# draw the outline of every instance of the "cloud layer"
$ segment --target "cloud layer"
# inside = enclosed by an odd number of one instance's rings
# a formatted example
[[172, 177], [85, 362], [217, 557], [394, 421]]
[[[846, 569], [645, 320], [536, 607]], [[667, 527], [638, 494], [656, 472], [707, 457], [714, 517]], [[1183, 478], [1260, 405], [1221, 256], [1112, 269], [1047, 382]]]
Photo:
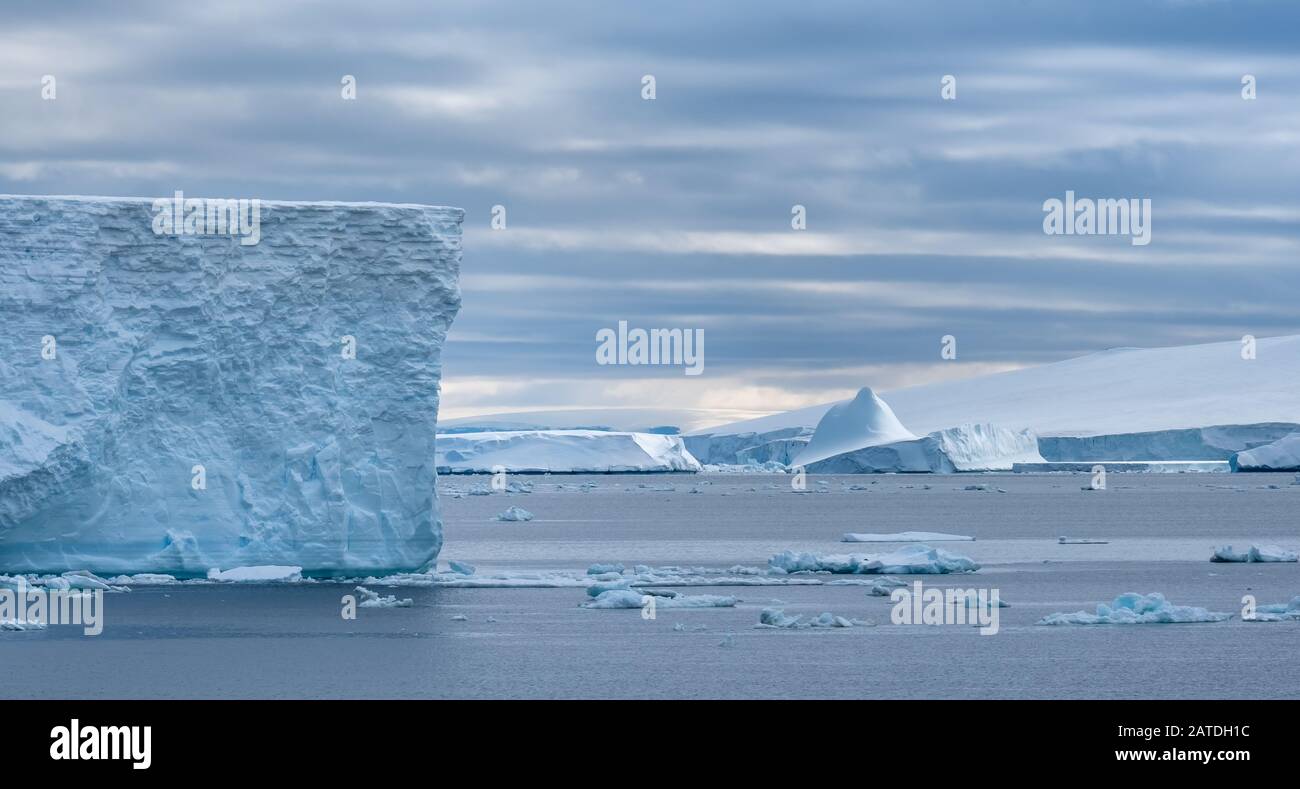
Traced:
[[[1048, 361], [1111, 346], [1149, 346], [1299, 332], [1300, 55], [1293, 45], [1300, 9], [1274, 3], [1104, 2], [1071, 5], [1021, 0], [984, 3], [525, 3], [471, 2], [263, 3], [242, 0], [220, 3], [12, 3], [0, 36], [0, 192], [241, 197], [394, 201], [460, 205], [467, 209], [463, 312], [447, 344], [445, 408], [450, 416], [527, 408], [642, 405], [764, 410], [825, 401], [867, 384], [881, 388]], [[623, 319], [635, 326], [705, 329], [708, 372], [686, 379], [680, 369], [596, 366], [594, 333]], [[1044, 236], [1042, 203], [1069, 190], [1082, 196], [1151, 198], [1154, 240], [1140, 248], [1123, 238]], [[958, 338], [956, 363], [938, 357], [944, 334]], [[807, 231], [790, 230], [793, 205], [807, 207]], [[507, 207], [507, 229], [489, 229], [493, 205]], [[342, 75], [356, 76], [357, 100], [341, 100]], [[42, 76], [57, 77], [57, 100], [41, 100]], [[956, 76], [957, 100], [939, 98], [944, 74]], [[1242, 100], [1241, 79], [1254, 75], [1259, 98]], [[656, 100], [642, 100], [642, 76], [655, 76]]]

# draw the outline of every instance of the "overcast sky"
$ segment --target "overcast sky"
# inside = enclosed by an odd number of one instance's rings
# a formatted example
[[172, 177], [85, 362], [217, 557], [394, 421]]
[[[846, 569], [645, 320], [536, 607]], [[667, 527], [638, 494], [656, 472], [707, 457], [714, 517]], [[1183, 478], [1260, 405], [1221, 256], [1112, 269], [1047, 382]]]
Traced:
[[[1300, 332], [1300, 6], [1284, 2], [1107, 2], [451, 2], [12, 2], [0, 12], [0, 193], [166, 195], [415, 202], [465, 207], [464, 305], [444, 352], [444, 416], [545, 408], [637, 406], [780, 410], [840, 398], [867, 384], [880, 389], [1035, 364], [1114, 346], [1156, 346]], [[634, 326], [704, 329], [705, 373], [686, 377], [681, 368], [597, 366], [595, 333], [621, 320]], [[1043, 234], [1043, 202], [1069, 190], [1082, 197], [1151, 199], [1153, 241]], [[957, 337], [957, 360], [939, 358], [943, 335]], [[789, 226], [794, 204], [807, 207], [807, 231]], [[507, 207], [505, 231], [488, 228], [495, 204]], [[341, 99], [342, 75], [356, 76], [357, 100]], [[57, 100], [41, 98], [42, 76], [56, 76]], [[943, 75], [956, 76], [956, 100], [940, 98]], [[1258, 99], [1242, 99], [1242, 76], [1255, 75]], [[656, 99], [642, 99], [643, 75], [655, 76]]]

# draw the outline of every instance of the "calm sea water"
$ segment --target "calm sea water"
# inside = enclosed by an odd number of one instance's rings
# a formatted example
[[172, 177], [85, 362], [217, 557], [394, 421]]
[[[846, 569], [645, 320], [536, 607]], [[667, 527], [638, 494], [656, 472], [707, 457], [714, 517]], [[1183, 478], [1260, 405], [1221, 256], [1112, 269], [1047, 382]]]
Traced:
[[[735, 609], [666, 610], [649, 622], [636, 610], [585, 610], [583, 589], [373, 589], [415, 599], [411, 609], [363, 610], [355, 622], [340, 618], [340, 598], [351, 585], [141, 587], [106, 599], [106, 630], [94, 639], [64, 626], [30, 633], [0, 633], [0, 664], [23, 669], [0, 673], [0, 697], [464, 697], [1088, 698], [1209, 697], [1300, 698], [1300, 623], [1226, 623], [1152, 626], [1042, 627], [1033, 624], [1049, 612], [1091, 609], [1125, 591], [1162, 592], [1173, 602], [1237, 614], [1246, 593], [1267, 604], [1300, 596], [1300, 564], [1213, 565], [1208, 560], [1213, 545], [1271, 543], [1300, 550], [1300, 490], [1290, 475], [1111, 474], [1107, 491], [1083, 491], [1086, 475], [1036, 475], [813, 477], [806, 493], [792, 492], [787, 475], [531, 477], [532, 494], [448, 497], [488, 482], [484, 477], [440, 479], [447, 530], [443, 558], [475, 563], [481, 573], [583, 568], [594, 562], [660, 565], [761, 566], [778, 550], [872, 553], [891, 547], [838, 543], [843, 532], [943, 531], [975, 536], [978, 541], [941, 544], [984, 565], [975, 575], [920, 577], [928, 586], [996, 587], [1012, 607], [1001, 610], [1000, 633], [985, 637], [969, 626], [901, 626], [889, 624], [890, 601], [853, 586], [692, 588], [687, 593], [735, 594], [743, 599]], [[830, 613], [876, 622], [876, 627], [790, 631], [754, 630], [760, 609], [771, 606], [802, 614]], [[500, 523], [492, 517], [512, 504], [536, 513], [531, 523]], [[1059, 535], [1110, 540], [1108, 545], [1058, 545]]]

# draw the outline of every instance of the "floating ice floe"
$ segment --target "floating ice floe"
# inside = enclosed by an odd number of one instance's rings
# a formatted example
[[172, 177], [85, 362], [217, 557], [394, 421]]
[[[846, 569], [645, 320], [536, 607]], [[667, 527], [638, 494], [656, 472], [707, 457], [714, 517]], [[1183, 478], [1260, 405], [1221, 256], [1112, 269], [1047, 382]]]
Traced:
[[364, 608], [403, 608], [412, 606], [414, 601], [410, 598], [399, 599], [392, 595], [382, 596], [373, 591], [361, 586], [357, 586], [356, 591], [362, 598], [359, 607]]
[[871, 626], [870, 622], [855, 619], [851, 619], [825, 612], [806, 620], [800, 615], [787, 615], [782, 608], [765, 608], [760, 613], [759, 622], [755, 627], [759, 629], [793, 629], [816, 628], [847, 628], [857, 626]]
[[302, 568], [297, 566], [265, 565], [261, 566], [239, 567], [224, 571], [217, 568], [209, 569], [207, 574], [208, 580], [223, 582], [295, 582], [302, 580]]
[[533, 513], [525, 509], [516, 506], [512, 506], [496, 516], [496, 521], [511, 522], [522, 522], [531, 521], [534, 517]]
[[1110, 605], [1098, 604], [1094, 615], [1084, 611], [1069, 613], [1054, 613], [1043, 618], [1036, 624], [1043, 625], [1155, 624], [1220, 622], [1231, 618], [1231, 614], [1214, 612], [1201, 607], [1172, 605], [1160, 592], [1147, 595], [1135, 593], [1126, 593], [1116, 598]]
[[918, 531], [907, 531], [896, 533], [845, 533], [840, 542], [867, 543], [927, 542], [936, 541], [974, 541], [976, 537], [963, 535]]
[[130, 592], [129, 588], [115, 579], [111, 582], [87, 571], [78, 570], [66, 572], [60, 575], [30, 575], [14, 576], [0, 575], [0, 588], [15, 589], [20, 578], [29, 588], [43, 588], [48, 590], [77, 591]]
[[[599, 594], [592, 600], [581, 604], [581, 607], [593, 609], [639, 609], [645, 606], [648, 595], [640, 591], [634, 591], [627, 589], [610, 589]], [[738, 598], [730, 596], [702, 595], [678, 595], [670, 597], [653, 596], [655, 608], [706, 608], [733, 607], [739, 602]]]
[[23, 622], [19, 622], [15, 620], [0, 620], [0, 632], [7, 631], [15, 632], [18, 631], [26, 631], [45, 630], [47, 626], [43, 623]]
[[1274, 622], [1300, 620], [1300, 596], [1296, 596], [1289, 603], [1257, 605], [1254, 615], [1243, 615], [1242, 620], [1256, 622]]
[[476, 568], [470, 564], [454, 560], [450, 560], [449, 565], [452, 572], [460, 575], [471, 576], [475, 574]]
[[868, 593], [873, 596], [878, 596], [889, 597], [894, 589], [906, 587], [907, 583], [899, 579], [888, 577], [873, 580]]
[[1059, 544], [1078, 545], [1109, 544], [1109, 541], [1105, 540], [1084, 538], [1072, 538], [1065, 536], [1061, 536], [1057, 539]]
[[1297, 554], [1275, 545], [1251, 545], [1247, 551], [1241, 552], [1235, 551], [1232, 545], [1216, 547], [1210, 560], [1211, 562], [1222, 563], [1279, 562], [1283, 563], [1292, 562], [1297, 562], [1300, 558]]
[[868, 554], [847, 554], [825, 555], [788, 551], [775, 555], [769, 559], [769, 566], [773, 569], [788, 573], [811, 572], [825, 572], [835, 574], [940, 574], [978, 571], [979, 565], [969, 558], [922, 544], [904, 546], [890, 553], [872, 555]]
[[1290, 434], [1271, 443], [1236, 453], [1230, 457], [1230, 466], [1232, 471], [1293, 471], [1300, 469], [1300, 432]]

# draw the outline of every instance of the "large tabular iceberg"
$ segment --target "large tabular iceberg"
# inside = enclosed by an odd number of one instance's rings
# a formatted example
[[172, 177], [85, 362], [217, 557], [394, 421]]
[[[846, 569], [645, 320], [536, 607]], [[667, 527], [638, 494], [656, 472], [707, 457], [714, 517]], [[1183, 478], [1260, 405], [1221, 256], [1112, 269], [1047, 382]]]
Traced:
[[201, 577], [211, 567], [291, 565], [313, 574], [380, 572], [424, 567], [437, 556], [443, 537], [435, 493], [434, 437], [444, 336], [459, 307], [460, 209], [412, 205], [260, 202], [260, 243], [246, 244], [233, 235], [155, 234], [153, 202], [144, 199], [0, 197], [0, 444], [0, 570], [40, 572], [87, 568], [107, 572], [163, 572]]
[[1038, 438], [1029, 430], [1011, 430], [988, 424], [959, 426], [935, 432], [921, 438], [864, 447], [832, 456], [808, 465], [806, 470], [812, 473], [861, 473], [912, 472], [951, 473], [963, 471], [1010, 471], [1016, 463], [1041, 463], [1044, 459], [1038, 454]]
[[686, 449], [680, 436], [660, 434], [587, 430], [535, 430], [442, 434], [438, 438], [437, 465], [440, 473], [491, 473], [499, 470], [515, 473], [592, 473], [701, 471], [701, 465]]
[[1234, 454], [1230, 459], [1230, 465], [1233, 471], [1300, 471], [1300, 433], [1292, 433], [1272, 443]]

